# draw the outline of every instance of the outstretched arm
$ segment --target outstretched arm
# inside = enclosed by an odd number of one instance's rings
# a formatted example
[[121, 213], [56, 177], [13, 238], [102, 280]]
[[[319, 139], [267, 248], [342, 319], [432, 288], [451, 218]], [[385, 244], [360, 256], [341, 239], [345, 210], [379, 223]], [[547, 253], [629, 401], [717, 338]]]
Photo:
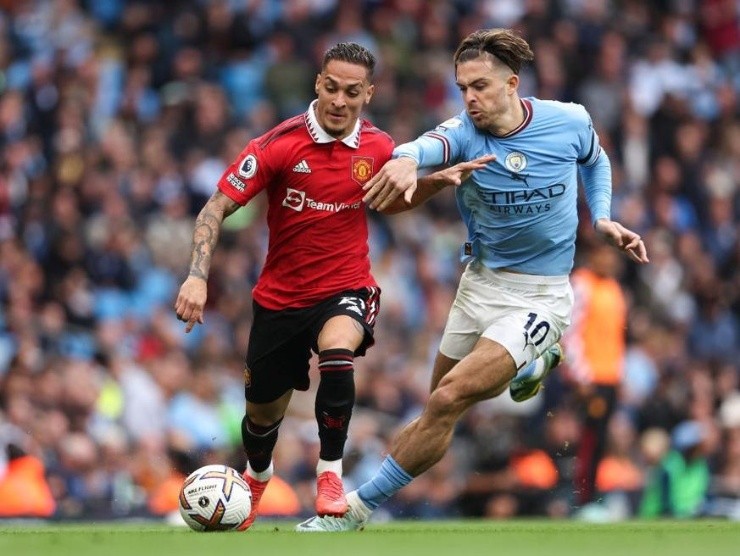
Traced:
[[203, 324], [203, 313], [207, 297], [207, 281], [210, 269], [212, 256], [219, 238], [221, 225], [224, 219], [237, 210], [240, 205], [225, 195], [218, 189], [206, 203], [198, 215], [194, 226], [191, 260], [188, 276], [181, 286], [175, 304], [175, 309], [178, 319], [187, 323], [185, 333], [190, 332], [197, 322]]
[[586, 199], [596, 231], [605, 237], [608, 242], [625, 253], [634, 261], [638, 263], [649, 263], [644, 243], [638, 234], [628, 229], [617, 222], [610, 219], [611, 189], [611, 167], [609, 159], [603, 149], [599, 148], [599, 152], [591, 165], [579, 165], [579, 171], [583, 181]]
[[408, 201], [403, 197], [396, 197], [387, 207], [377, 209], [386, 214], [394, 214], [411, 209], [423, 203], [428, 199], [446, 187], [457, 187], [470, 177], [474, 170], [483, 169], [489, 163], [496, 159], [496, 155], [486, 155], [473, 160], [459, 163], [450, 167], [442, 169], [429, 175], [417, 179], [416, 184], [412, 197]]
[[409, 204], [417, 187], [417, 169], [437, 166], [447, 162], [445, 146], [443, 142], [438, 139], [423, 134], [414, 141], [397, 146], [393, 152], [393, 159], [386, 162], [380, 170], [363, 188], [366, 193], [362, 200], [372, 209], [383, 211], [389, 207], [400, 197]]

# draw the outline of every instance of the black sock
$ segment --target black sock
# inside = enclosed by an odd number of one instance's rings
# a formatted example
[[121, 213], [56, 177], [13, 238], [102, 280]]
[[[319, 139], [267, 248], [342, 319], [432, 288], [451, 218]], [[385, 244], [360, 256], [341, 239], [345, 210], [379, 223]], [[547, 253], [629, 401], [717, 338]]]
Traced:
[[243, 419], [241, 428], [243, 445], [245, 449], [250, 466], [256, 472], [262, 472], [268, 468], [272, 458], [272, 454], [278, 438], [278, 432], [282, 419], [268, 426], [263, 426], [253, 423], [246, 414]]
[[330, 349], [319, 352], [319, 362], [320, 380], [315, 403], [315, 413], [319, 429], [320, 449], [320, 458], [327, 461], [334, 461], [342, 458], [349, 424], [355, 399], [354, 370], [353, 366], [354, 354], [351, 350], [339, 349]]

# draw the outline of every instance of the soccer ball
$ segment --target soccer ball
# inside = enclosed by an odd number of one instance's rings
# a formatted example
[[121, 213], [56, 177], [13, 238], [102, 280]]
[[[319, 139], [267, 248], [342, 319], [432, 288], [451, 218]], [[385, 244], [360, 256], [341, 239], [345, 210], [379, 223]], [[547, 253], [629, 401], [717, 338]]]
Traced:
[[238, 529], [251, 513], [252, 495], [249, 486], [235, 469], [224, 465], [208, 465], [198, 469], [188, 476], [184, 482], [179, 494], [179, 512], [186, 524], [195, 531], [230, 531]]

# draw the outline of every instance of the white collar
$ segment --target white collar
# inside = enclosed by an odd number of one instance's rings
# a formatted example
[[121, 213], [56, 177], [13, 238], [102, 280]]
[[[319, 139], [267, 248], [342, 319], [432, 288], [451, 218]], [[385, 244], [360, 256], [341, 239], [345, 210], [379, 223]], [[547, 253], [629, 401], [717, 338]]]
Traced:
[[[321, 126], [318, 121], [315, 114], [315, 109], [318, 99], [314, 99], [305, 114], [305, 121], [307, 129], [315, 143], [329, 143], [338, 140], [326, 132]], [[353, 130], [348, 136], [341, 140], [345, 144], [350, 147], [356, 149], [359, 147], [360, 137], [360, 132], [361, 122], [359, 117], [356, 122]]]

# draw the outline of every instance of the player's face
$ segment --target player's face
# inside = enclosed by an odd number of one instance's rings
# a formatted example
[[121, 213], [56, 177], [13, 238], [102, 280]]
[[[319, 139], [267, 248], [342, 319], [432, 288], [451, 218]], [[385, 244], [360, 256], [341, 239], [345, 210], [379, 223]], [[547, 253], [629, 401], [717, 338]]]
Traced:
[[512, 100], [517, 99], [516, 92], [518, 84], [518, 77], [502, 64], [494, 62], [489, 55], [482, 55], [477, 58], [457, 64], [456, 72], [456, 81], [463, 98], [467, 112], [477, 127], [483, 129], [493, 129], [512, 107]]
[[336, 60], [332, 60], [327, 65], [324, 71], [317, 75], [315, 89], [318, 96], [318, 102], [316, 108], [316, 116], [319, 123], [328, 134], [338, 139], [342, 139], [352, 132], [364, 105], [370, 101], [374, 88], [368, 81], [367, 69], [361, 65]]

